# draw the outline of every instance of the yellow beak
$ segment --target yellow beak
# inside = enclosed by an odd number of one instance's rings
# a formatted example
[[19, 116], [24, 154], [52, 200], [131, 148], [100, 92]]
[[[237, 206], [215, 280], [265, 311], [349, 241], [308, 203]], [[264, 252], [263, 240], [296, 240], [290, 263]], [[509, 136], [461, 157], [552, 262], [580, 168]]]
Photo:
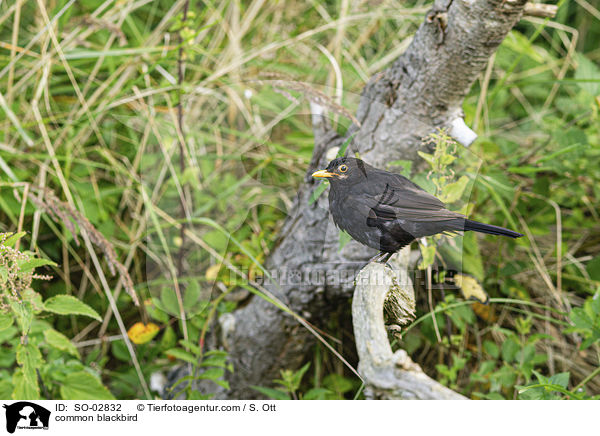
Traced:
[[312, 175], [312, 177], [319, 178], [330, 178], [335, 176], [335, 174], [330, 172], [326, 170], [321, 170], [314, 172]]

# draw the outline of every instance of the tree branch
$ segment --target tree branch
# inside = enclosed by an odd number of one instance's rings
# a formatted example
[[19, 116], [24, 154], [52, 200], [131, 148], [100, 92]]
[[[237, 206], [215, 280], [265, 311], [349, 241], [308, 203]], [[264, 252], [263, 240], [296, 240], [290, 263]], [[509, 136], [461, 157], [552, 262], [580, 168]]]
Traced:
[[556, 5], [536, 3], [526, 3], [524, 10], [524, 15], [529, 16], [544, 18], [553, 18], [556, 14], [558, 10], [558, 6]]
[[388, 307], [393, 300], [394, 321], [401, 325], [409, 323], [414, 317], [415, 303], [413, 286], [406, 272], [409, 259], [410, 248], [406, 247], [398, 254], [393, 256], [388, 263], [392, 265], [392, 269], [379, 263], [369, 263], [357, 276], [352, 308], [354, 332], [359, 358], [359, 371], [366, 385], [365, 396], [371, 399], [466, 399], [430, 378], [413, 362], [403, 349], [392, 353], [384, 323], [384, 302]]

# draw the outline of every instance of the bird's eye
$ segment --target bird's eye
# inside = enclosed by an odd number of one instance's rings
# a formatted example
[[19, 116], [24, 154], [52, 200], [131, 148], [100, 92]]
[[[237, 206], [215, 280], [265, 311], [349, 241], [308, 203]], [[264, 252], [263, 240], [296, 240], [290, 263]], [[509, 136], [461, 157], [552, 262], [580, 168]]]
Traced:
[[340, 172], [342, 172], [342, 173], [347, 171], [348, 167], [345, 165], [341, 165], [339, 168]]

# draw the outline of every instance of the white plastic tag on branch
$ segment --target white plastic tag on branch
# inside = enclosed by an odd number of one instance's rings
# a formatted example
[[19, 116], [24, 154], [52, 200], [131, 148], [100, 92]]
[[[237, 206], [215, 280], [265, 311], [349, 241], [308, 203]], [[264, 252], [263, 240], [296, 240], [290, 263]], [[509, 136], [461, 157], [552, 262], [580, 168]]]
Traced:
[[466, 147], [470, 146], [475, 139], [477, 138], [477, 134], [472, 130], [465, 124], [464, 119], [459, 117], [454, 119], [451, 123], [450, 126], [449, 134], [453, 137], [460, 143]]

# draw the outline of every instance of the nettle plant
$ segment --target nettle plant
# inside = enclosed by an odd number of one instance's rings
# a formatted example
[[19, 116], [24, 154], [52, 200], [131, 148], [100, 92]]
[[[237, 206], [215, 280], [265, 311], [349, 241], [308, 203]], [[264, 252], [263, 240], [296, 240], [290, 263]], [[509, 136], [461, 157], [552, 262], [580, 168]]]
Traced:
[[25, 232], [14, 234], [0, 232], [0, 347], [0, 398], [23, 399], [114, 399], [113, 395], [102, 383], [98, 373], [81, 363], [79, 351], [67, 337], [53, 328], [51, 322], [53, 315], [77, 315], [91, 317], [101, 322], [101, 317], [94, 309], [70, 295], [57, 295], [44, 300], [40, 294], [33, 289], [36, 280], [50, 280], [50, 276], [36, 273], [36, 268], [44, 266], [55, 266], [54, 262], [36, 257], [32, 252], [18, 250], [19, 243]]
[[[437, 133], [433, 133], [423, 139], [424, 144], [433, 145], [433, 154], [418, 151], [419, 156], [430, 166], [430, 170], [425, 177], [417, 175], [414, 180], [425, 189], [445, 203], [454, 206], [461, 200], [471, 181], [467, 175], [463, 174], [457, 177], [457, 169], [454, 165], [459, 153], [458, 145], [445, 131], [440, 129]], [[436, 247], [438, 242], [443, 236], [439, 234], [422, 239], [420, 246], [422, 256], [421, 269], [426, 269], [433, 264], [436, 256]], [[456, 210], [466, 215], [468, 207], [468, 203], [459, 209], [453, 206], [452, 210]]]

